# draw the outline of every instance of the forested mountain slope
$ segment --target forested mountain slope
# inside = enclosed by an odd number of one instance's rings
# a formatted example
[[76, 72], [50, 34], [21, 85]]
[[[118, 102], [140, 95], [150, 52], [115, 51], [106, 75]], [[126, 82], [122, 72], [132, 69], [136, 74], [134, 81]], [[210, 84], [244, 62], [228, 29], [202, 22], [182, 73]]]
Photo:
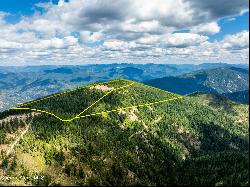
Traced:
[[234, 101], [241, 103], [249, 104], [249, 90], [243, 90], [245, 91], [240, 91], [236, 92], [223, 94], [224, 96]]
[[[0, 175], [5, 175], [16, 177], [21, 175], [27, 178], [16, 178], [16, 184], [23, 185], [31, 184], [36, 185], [171, 185], [248, 185], [249, 145], [248, 106], [238, 104], [218, 96], [198, 93], [185, 97], [127, 80], [116, 80], [108, 83], [99, 83], [64, 93], [57, 94], [18, 106], [14, 109], [0, 113], [1, 163]], [[13, 141], [13, 137], [23, 132], [28, 123], [31, 126], [16, 146], [12, 154], [6, 155], [6, 151]], [[33, 176], [43, 176], [41, 180], [35, 180]], [[14, 118], [15, 114], [19, 116], [19, 120]], [[9, 184], [6, 180], [5, 184]]]
[[176, 93], [181, 94], [187, 94], [199, 91], [211, 93], [216, 93], [222, 95], [231, 99], [238, 102], [247, 104], [249, 100], [249, 96], [245, 94], [249, 89], [249, 70], [240, 68], [232, 67], [224, 67], [220, 68], [202, 70], [174, 77], [174, 76], [170, 77], [160, 78], [147, 81], [144, 83], [153, 86]]

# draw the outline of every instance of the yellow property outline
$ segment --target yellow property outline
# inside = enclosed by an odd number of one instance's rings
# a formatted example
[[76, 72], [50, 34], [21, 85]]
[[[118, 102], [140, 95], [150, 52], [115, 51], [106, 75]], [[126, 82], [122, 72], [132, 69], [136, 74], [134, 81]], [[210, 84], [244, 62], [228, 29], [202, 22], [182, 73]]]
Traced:
[[141, 104], [127, 107], [120, 108], [112, 110], [103, 111], [103, 112], [94, 113], [82, 116], [80, 116], [74, 119], [84, 118], [92, 116], [107, 114], [113, 112], [120, 112], [118, 111], [132, 108], [134, 108], [148, 106], [158, 104], [165, 103], [171, 101], [180, 99], [184, 97], [185, 96], [181, 96], [177, 97], [164, 100], [162, 100], [150, 103], [145, 104]]
[[70, 122], [76, 119], [84, 118], [92, 116], [107, 114], [113, 112], [118, 112], [118, 111], [132, 108], [143, 107], [158, 104], [165, 103], [171, 101], [180, 99], [184, 97], [179, 95], [178, 97], [167, 99], [149, 103], [144, 104], [140, 104], [132, 106], [125, 107], [112, 110], [108, 110], [106, 111], [89, 114], [82, 116], [80, 115], [82, 114], [95, 105], [105, 97], [112, 93], [112, 92], [131, 86], [136, 83], [148, 87], [162, 91], [172, 94], [177, 95], [179, 94], [176, 94], [163, 90], [147, 85], [142, 84], [137, 82], [132, 81], [123, 79], [117, 79], [119, 80], [115, 80], [107, 82], [101, 82], [92, 84], [78, 88], [73, 90], [67, 91], [57, 94], [56, 94], [40, 99], [20, 105], [21, 106], [41, 101], [47, 99], [57, 96], [59, 96], [63, 94], [67, 94], [72, 92], [78, 90], [82, 89], [88, 86], [92, 86], [97, 84], [104, 83], [117, 82], [115, 81], [123, 80], [127, 81], [132, 82], [131, 84], [116, 88], [113, 89], [108, 92], [89, 106], [81, 112], [74, 117], [70, 119], [63, 119], [56, 115], [56, 114], [43, 110], [32, 108], [28, 108], [14, 107], [10, 109], [17, 110], [29, 110], [38, 112], [45, 113], [54, 117], [58, 119], [63, 122]]
[[[74, 89], [66, 91], [60, 93], [56, 93], [43, 98], [28, 102], [24, 103], [18, 106], [22, 106], [34, 103], [48, 99], [58, 96], [65, 94], [66, 94], [79, 90], [83, 89], [87, 87], [92, 86], [99, 84], [106, 84], [119, 81], [122, 80], [128, 81], [129, 83], [129, 80], [123, 79], [116, 79], [118, 80], [113, 80], [106, 82], [98, 82], [90, 84]], [[11, 109], [16, 109], [15, 107]]]

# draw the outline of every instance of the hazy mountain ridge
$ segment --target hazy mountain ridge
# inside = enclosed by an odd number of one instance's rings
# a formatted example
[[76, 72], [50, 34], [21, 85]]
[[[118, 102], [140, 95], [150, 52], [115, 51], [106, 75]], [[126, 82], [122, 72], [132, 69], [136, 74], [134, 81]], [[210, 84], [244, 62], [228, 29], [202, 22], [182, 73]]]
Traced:
[[[205, 68], [218, 67], [243, 67], [247, 68], [247, 65], [232, 65], [220, 63], [216, 64], [207, 64], [193, 65], [185, 64], [181, 65], [171, 64], [167, 65], [161, 64], [102, 64], [96, 65], [74, 66], [38, 66], [16, 67], [0, 67], [0, 110], [6, 109], [16, 104], [21, 103], [61, 91], [68, 89], [72, 89], [80, 86], [99, 81], [106, 81], [120, 77], [138, 81], [142, 81], [169, 76], [177, 75]], [[51, 84], [43, 84], [47, 82], [51, 82]], [[208, 89], [209, 92], [212, 89]]]
[[224, 68], [207, 69], [185, 74], [173, 77], [167, 77], [146, 81], [145, 83], [156, 87], [174, 92], [174, 93], [183, 94], [183, 95], [198, 91], [210, 93], [216, 93], [237, 101], [244, 103], [248, 103], [248, 99], [246, 95], [238, 98], [235, 93], [235, 97], [233, 93], [238, 92], [244, 92], [249, 89], [249, 70], [240, 68], [230, 67], [222, 67]]

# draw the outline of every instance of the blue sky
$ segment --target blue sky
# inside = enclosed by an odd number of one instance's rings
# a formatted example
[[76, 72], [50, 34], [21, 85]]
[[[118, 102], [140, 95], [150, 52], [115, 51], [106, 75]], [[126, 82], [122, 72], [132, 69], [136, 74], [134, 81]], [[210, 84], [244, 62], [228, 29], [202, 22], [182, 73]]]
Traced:
[[28, 15], [32, 15], [34, 12], [34, 5], [38, 3], [42, 3], [51, 2], [54, 4], [57, 4], [58, 2], [58, 0], [1, 0], [0, 9], [1, 11], [5, 11], [14, 14]]
[[[1, 0], [0, 8], [0, 12], [1, 11], [7, 12], [11, 14], [10, 16], [6, 17], [6, 20], [11, 23], [15, 23], [20, 20], [21, 17], [24, 16], [30, 16], [35, 13], [35, 4], [43, 2], [51, 2], [48, 0]], [[52, 2], [55, 4], [59, 3], [58, 2], [58, 0], [53, 0]]]
[[0, 9], [0, 36], [0, 57], [1, 65], [10, 65], [10, 63], [19, 65], [48, 64], [75, 64], [98, 63], [126, 62], [139, 63], [192, 63], [215, 62], [238, 63], [247, 63], [249, 56], [249, 1], [243, 0], [211, 0], [206, 2], [198, 0], [182, 0], [178, 1], [172, 0], [139, 0], [135, 1], [129, 0], [52, 0], [1, 0]]
[[[246, 13], [240, 16], [236, 16], [231, 18], [226, 18], [222, 19], [218, 22], [221, 28], [221, 31], [217, 34], [211, 37], [211, 40], [222, 40], [225, 35], [230, 34], [235, 34], [243, 30], [249, 30], [249, 12], [246, 12]], [[231, 19], [233, 20], [230, 20]]]
[[[11, 15], [7, 17], [6, 18], [7, 21], [11, 23], [15, 23], [20, 20], [21, 15], [22, 16], [30, 16], [35, 13], [36, 12], [34, 11], [39, 9], [35, 8], [35, 4], [40, 3], [52, 2], [54, 4], [58, 4], [58, 0], [21, 0], [23, 1], [17, 0], [1, 0], [0, 9], [0, 11], [9, 12]], [[220, 27], [221, 27], [221, 31], [217, 34], [210, 37], [211, 41], [215, 40], [219, 40], [223, 39], [224, 35], [229, 34], [234, 34], [243, 30], [249, 30], [249, 13], [247, 12], [244, 14], [239, 16], [231, 17], [235, 19], [231, 20], [230, 19], [232, 18], [224, 18], [222, 19], [218, 22]]]

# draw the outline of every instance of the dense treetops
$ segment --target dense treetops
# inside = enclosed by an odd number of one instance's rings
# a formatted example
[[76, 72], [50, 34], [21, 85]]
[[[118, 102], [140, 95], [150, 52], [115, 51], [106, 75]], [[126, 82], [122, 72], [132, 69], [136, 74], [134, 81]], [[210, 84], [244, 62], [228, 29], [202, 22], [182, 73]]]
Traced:
[[[8, 175], [15, 176], [22, 174], [30, 178], [38, 174], [44, 176], [44, 180], [19, 180], [17, 184], [49, 185], [172, 185], [248, 185], [249, 161], [248, 153], [249, 149], [248, 107], [217, 97], [205, 94], [195, 94], [181, 99], [155, 105], [126, 109], [101, 115], [92, 116], [68, 122], [64, 122], [44, 113], [32, 118], [31, 126], [28, 132], [20, 142], [11, 156], [7, 157], [2, 152], [2, 168], [7, 168]], [[178, 95], [136, 83], [128, 87], [112, 92], [83, 114], [87, 114], [129, 106], [138, 105], [176, 97]], [[28, 104], [23, 106], [35, 107], [52, 111], [64, 118], [74, 116], [111, 90], [96, 89], [89, 86], [66, 95]], [[8, 134], [24, 125], [17, 122], [9, 122], [1, 126], [1, 138], [7, 141], [1, 144], [7, 144]], [[132, 83], [125, 80], [104, 84], [98, 84], [111, 88], [116, 88]], [[12, 131], [7, 129], [13, 123], [18, 125]], [[7, 111], [4, 116], [23, 111]]]

